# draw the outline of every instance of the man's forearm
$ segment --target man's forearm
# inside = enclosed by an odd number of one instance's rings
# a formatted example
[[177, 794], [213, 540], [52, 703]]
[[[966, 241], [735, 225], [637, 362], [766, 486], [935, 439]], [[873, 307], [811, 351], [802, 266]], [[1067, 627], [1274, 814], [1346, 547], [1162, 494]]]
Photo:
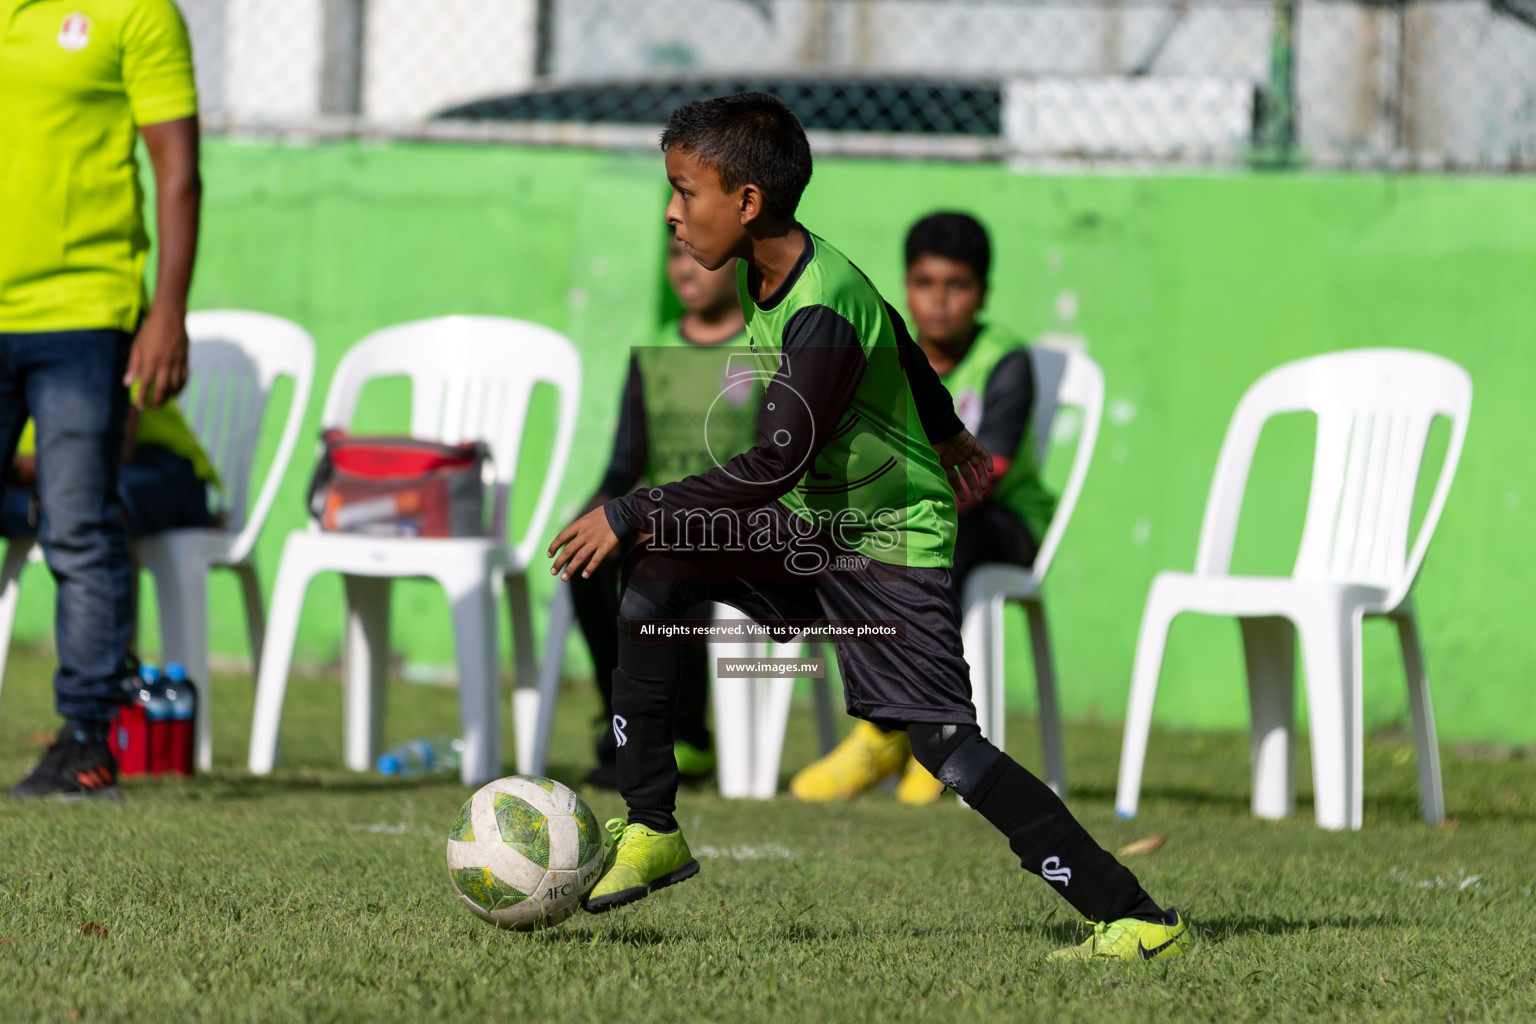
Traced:
[[152, 306], [161, 313], [185, 316], [195, 258], [199, 228], [201, 186], [195, 166], [189, 175], [180, 175], [171, 183], [158, 183], [157, 198], [157, 221], [159, 232], [158, 270]]
[[201, 180], [198, 163], [198, 137], [195, 117], [181, 121], [145, 127], [144, 133], [150, 152], [156, 180], [157, 274], [152, 308], [156, 313], [184, 318], [193, 273], [200, 225]]

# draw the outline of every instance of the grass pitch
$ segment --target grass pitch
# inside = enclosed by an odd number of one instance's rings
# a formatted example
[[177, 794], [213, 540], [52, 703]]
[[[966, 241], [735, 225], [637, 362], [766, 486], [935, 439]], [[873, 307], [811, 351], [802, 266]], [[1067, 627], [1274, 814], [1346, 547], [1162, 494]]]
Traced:
[[[588, 1021], [1271, 1020], [1515, 1021], [1536, 1019], [1536, 759], [1495, 751], [1445, 757], [1445, 787], [1453, 828], [1418, 824], [1411, 745], [1382, 736], [1366, 752], [1366, 829], [1356, 834], [1327, 834], [1311, 825], [1309, 803], [1291, 821], [1262, 823], [1248, 817], [1246, 736], [1154, 734], [1141, 815], [1131, 823], [1111, 816], [1119, 734], [1113, 727], [1073, 727], [1067, 735], [1073, 809], [1108, 847], [1166, 834], [1162, 850], [1128, 860], [1157, 899], [1186, 911], [1199, 935], [1193, 956], [1163, 965], [1046, 964], [1044, 953], [1085, 937], [1085, 926], [1035, 878], [1024, 874], [980, 816], [951, 802], [910, 810], [881, 792], [846, 807], [723, 801], [706, 790], [684, 795], [679, 817], [705, 869], [697, 879], [599, 919], [585, 915], [534, 936], [502, 933], [478, 921], [453, 900], [443, 861], [444, 836], [467, 792], [452, 782], [397, 783], [340, 769], [341, 688], [333, 681], [295, 680], [289, 690], [280, 773], [260, 781], [243, 774], [252, 700], [249, 679], [215, 679], [217, 773], [195, 781], [130, 783], [125, 805], [22, 805], [0, 798], [0, 1018], [22, 1020]], [[48, 661], [15, 651], [0, 706], [0, 780], [19, 778], [53, 727]], [[454, 731], [455, 693], [427, 686], [389, 687], [388, 738]], [[586, 767], [592, 694], [576, 689], [561, 705], [553, 776], [575, 783]], [[789, 771], [814, 756], [810, 715], [797, 711], [784, 763]], [[1010, 722], [1009, 750], [1029, 767], [1040, 763], [1032, 721]], [[585, 792], [601, 819], [621, 810], [615, 795]]]

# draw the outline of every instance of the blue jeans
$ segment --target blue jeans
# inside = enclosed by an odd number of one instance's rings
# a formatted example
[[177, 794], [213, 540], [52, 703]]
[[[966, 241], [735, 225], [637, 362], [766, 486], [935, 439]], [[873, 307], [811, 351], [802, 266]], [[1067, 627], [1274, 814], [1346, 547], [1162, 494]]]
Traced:
[[132, 631], [131, 562], [118, 487], [128, 396], [122, 381], [133, 336], [117, 329], [0, 334], [0, 473], [8, 477], [17, 442], [29, 414], [35, 423], [39, 496], [47, 511], [38, 537], [57, 584], [56, 639], [60, 666], [55, 676], [55, 707], [67, 719], [108, 719], [124, 696], [122, 686]]

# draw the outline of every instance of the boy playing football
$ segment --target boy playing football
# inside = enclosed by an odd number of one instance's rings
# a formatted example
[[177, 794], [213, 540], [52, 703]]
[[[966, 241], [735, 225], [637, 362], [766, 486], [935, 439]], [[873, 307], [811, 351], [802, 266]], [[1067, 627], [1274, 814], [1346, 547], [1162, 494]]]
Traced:
[[848, 643], [839, 648], [848, 712], [856, 717], [907, 730], [915, 758], [1004, 834], [1016, 856], [1096, 926], [1088, 941], [1053, 956], [1152, 960], [1181, 955], [1190, 938], [1183, 919], [1153, 902], [1132, 874], [1091, 838], [1052, 791], [982, 737], [976, 723], [949, 572], [955, 533], [955, 498], [982, 492], [992, 459], [955, 416], [949, 397], [896, 314], [848, 258], [796, 222], [795, 209], [811, 174], [811, 154], [803, 128], [786, 105], [767, 94], [749, 93], [688, 104], [673, 113], [660, 139], [673, 192], [666, 214], [680, 241], [703, 267], [716, 269], [735, 256], [750, 346], [765, 380], [756, 446], [707, 472], [616, 498], [562, 530], [549, 547], [553, 573], [588, 575], [618, 548], [621, 537], [636, 535], [620, 609], [620, 651], [613, 696], [619, 787], [629, 809], [628, 819], [609, 822], [613, 840], [603, 874], [583, 903], [590, 912], [604, 912], [691, 877], [699, 870], [674, 816], [678, 776], [672, 750], [679, 644], [644, 636], [645, 625], [679, 617], [703, 600], [728, 602], [759, 622], [787, 630], [809, 621], [900, 623], [900, 643]]

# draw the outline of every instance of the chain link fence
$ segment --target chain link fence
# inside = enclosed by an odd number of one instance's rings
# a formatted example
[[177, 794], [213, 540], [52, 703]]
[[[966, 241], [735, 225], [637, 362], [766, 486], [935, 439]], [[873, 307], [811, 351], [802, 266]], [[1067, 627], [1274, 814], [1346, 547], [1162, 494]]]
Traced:
[[656, 128], [681, 101], [733, 91], [761, 89], [783, 96], [806, 123], [820, 152], [1006, 160], [1035, 165], [1254, 165], [1504, 172], [1536, 170], [1536, 0], [180, 0], [193, 35], [205, 115], [213, 131], [399, 135], [630, 147], [653, 146]]

